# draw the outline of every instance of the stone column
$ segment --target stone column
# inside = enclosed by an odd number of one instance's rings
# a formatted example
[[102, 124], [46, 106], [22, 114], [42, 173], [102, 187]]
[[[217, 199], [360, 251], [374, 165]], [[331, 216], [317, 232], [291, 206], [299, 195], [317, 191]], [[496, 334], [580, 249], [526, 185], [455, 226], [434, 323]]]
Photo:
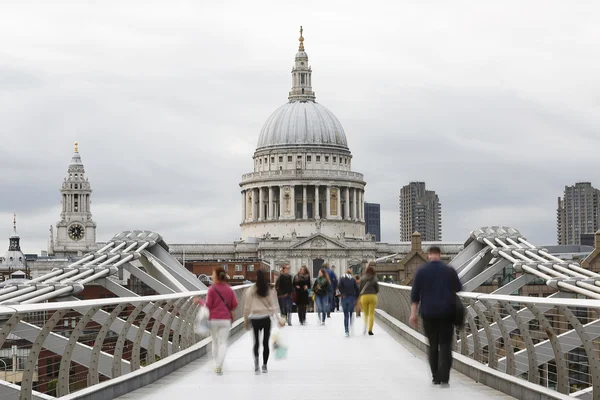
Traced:
[[269, 186], [268, 196], [268, 220], [273, 220], [274, 212], [273, 208], [274, 204], [273, 199], [273, 187], [271, 186]]
[[258, 215], [259, 221], [263, 221], [265, 219], [264, 216], [264, 209], [263, 192], [264, 192], [262, 187], [260, 188], [258, 188], [259, 204], [259, 211]]
[[364, 222], [364, 193], [361, 189], [359, 192], [359, 196], [360, 200], [359, 204], [360, 220]]
[[358, 216], [357, 197], [357, 190], [358, 189], [354, 188], [353, 192], [353, 219], [354, 221], [358, 221]]
[[283, 205], [283, 192], [284, 194], [283, 186], [280, 186], [280, 192], [279, 211], [279, 219], [283, 219], [284, 208]]
[[345, 189], [345, 205], [344, 209], [345, 213], [345, 219], [347, 220], [351, 220], [350, 211], [350, 189], [351, 188], [347, 187]]
[[246, 192], [244, 189], [241, 194], [242, 194], [242, 223], [244, 223], [246, 218], [246, 196]]
[[305, 185], [303, 185], [303, 219], [308, 219], [307, 200], [307, 186]]
[[341, 187], [338, 187], [337, 190], [337, 217], [340, 219], [342, 219], [341, 200], [342, 195], [341, 191]]
[[319, 185], [315, 185], [315, 192], [313, 208], [313, 212], [315, 219], [320, 219], [319, 208], [319, 200], [320, 202], [319, 195]]
[[291, 210], [291, 217], [292, 219], [296, 219], [296, 206], [295, 191], [295, 187], [293, 184], [290, 188], [290, 192]]
[[326, 188], [326, 213], [325, 217], [328, 219], [330, 218], [330, 205], [331, 189], [329, 185], [327, 185]]

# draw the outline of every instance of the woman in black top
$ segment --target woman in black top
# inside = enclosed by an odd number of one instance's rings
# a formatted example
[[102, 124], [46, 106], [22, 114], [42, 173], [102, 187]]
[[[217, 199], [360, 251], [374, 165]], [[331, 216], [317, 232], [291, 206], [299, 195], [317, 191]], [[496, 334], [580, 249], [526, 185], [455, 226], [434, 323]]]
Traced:
[[298, 308], [298, 312], [299, 320], [301, 325], [305, 325], [306, 321], [306, 314], [307, 306], [309, 302], [309, 297], [308, 293], [311, 282], [310, 274], [306, 266], [302, 266], [297, 274], [294, 278], [293, 283], [296, 295], [296, 299], [295, 301]]

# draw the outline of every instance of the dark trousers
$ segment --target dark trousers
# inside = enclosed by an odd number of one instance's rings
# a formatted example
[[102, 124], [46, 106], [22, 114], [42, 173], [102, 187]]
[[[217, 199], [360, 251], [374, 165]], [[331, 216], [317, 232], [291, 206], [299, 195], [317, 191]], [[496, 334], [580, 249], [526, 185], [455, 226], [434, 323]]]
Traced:
[[328, 303], [327, 310], [327, 315], [329, 316], [330, 313], [334, 311], [334, 306], [335, 308], [334, 301], [334, 292], [329, 292], [327, 298]]
[[305, 304], [299, 304], [297, 305], [298, 311], [298, 315], [300, 323], [304, 323], [306, 320], [307, 305]]
[[269, 342], [271, 326], [271, 320], [270, 316], [265, 318], [255, 319], [251, 319], [251, 321], [254, 333], [254, 346], [253, 351], [254, 357], [256, 362], [258, 362], [259, 346], [259, 334], [261, 330], [264, 330], [263, 335], [263, 365], [267, 364], [270, 352], [269, 349]]
[[287, 323], [291, 325], [291, 317], [293, 304], [292, 300], [291, 295], [287, 295], [289, 296], [279, 298], [279, 303], [281, 314], [285, 315]]
[[428, 318], [423, 317], [423, 327], [426, 335], [429, 341], [429, 347], [428, 356], [433, 380], [446, 384], [449, 380], [450, 370], [452, 363], [452, 348], [451, 343], [454, 331], [453, 322], [452, 317]]

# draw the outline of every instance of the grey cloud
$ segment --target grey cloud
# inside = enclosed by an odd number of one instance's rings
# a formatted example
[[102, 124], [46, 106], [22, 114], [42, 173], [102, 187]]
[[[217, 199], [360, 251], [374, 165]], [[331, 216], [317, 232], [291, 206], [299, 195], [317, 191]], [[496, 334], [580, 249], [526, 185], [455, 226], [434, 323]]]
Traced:
[[309, 3], [306, 10], [319, 6], [320, 13], [299, 10], [275, 1], [253, 3], [230, 1], [211, 5], [179, 2], [138, 8], [134, 3], [60, 6], [42, 4], [35, 16], [19, 2], [2, 7], [7, 22], [0, 27], [0, 35], [13, 39], [2, 48], [5, 64], [0, 65], [0, 117], [3, 147], [0, 151], [0, 254], [3, 230], [9, 235], [13, 211], [19, 212], [24, 246], [34, 252], [45, 247], [48, 227], [60, 218], [59, 188], [70, 160], [73, 140], [79, 141], [84, 164], [94, 190], [93, 210], [101, 241], [124, 229], [156, 229], [170, 242], [225, 242], [239, 237], [240, 202], [238, 185], [242, 174], [252, 170], [252, 156], [262, 124], [277, 107], [286, 102], [292, 62], [297, 46], [297, 25], [303, 24], [317, 100], [334, 112], [344, 125], [354, 157], [353, 167], [368, 179], [366, 200], [383, 204], [383, 240], [398, 241], [398, 189], [411, 180], [423, 180], [440, 195], [443, 206], [444, 239], [460, 241], [481, 224], [513, 224], [537, 244], [555, 242], [555, 204], [565, 185], [586, 179], [599, 186], [596, 150], [600, 125], [598, 102], [600, 59], [592, 46], [600, 37], [593, 17], [600, 12], [598, 4], [566, 4], [559, 2], [505, 3], [501, 6], [458, 2], [448, 5], [423, 3], [395, 5], [383, 1], [361, 4]]

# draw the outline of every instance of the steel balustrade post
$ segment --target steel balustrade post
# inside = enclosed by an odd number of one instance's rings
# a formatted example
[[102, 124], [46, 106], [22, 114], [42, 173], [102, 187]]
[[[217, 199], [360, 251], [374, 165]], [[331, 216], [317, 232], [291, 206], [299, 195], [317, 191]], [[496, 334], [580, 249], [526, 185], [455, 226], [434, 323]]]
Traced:
[[[466, 315], [466, 319], [470, 329], [471, 335], [471, 339], [473, 343], [473, 356], [474, 360], [478, 361], [483, 363], [482, 347], [479, 338], [479, 331], [473, 315], [469, 312], [467, 307], [465, 311]], [[468, 349], [468, 342], [465, 344]], [[469, 305], [470, 308], [473, 309], [472, 305]], [[467, 355], [470, 356], [470, 350]]]
[[69, 394], [70, 389], [69, 386], [69, 377], [71, 360], [73, 355], [73, 351], [81, 334], [93, 316], [101, 307], [91, 307], [84, 315], [77, 324], [70, 336], [64, 352], [62, 355], [59, 369], [58, 384], [56, 388], [58, 397], [60, 397]]
[[566, 353], [563, 350], [557, 335], [554, 329], [548, 320], [540, 310], [534, 304], [528, 304], [527, 307], [540, 323], [546, 334], [553, 350], [555, 362], [557, 369], [557, 390], [559, 393], [568, 394], [569, 392], [568, 377], [568, 368], [564, 354]]
[[102, 326], [94, 342], [94, 346], [92, 351], [92, 355], [90, 359], [89, 376], [89, 382], [90, 386], [94, 385], [99, 383], [99, 373], [98, 368], [100, 355], [102, 351], [102, 347], [105, 339], [109, 331], [112, 324], [124, 309], [125, 305], [119, 303], [111, 313], [109, 317]]
[[496, 369], [497, 367], [497, 356], [496, 352], [489, 322], [486, 316], [482, 310], [477, 305], [479, 302], [471, 300], [471, 307], [476, 313], [479, 319], [479, 321], [483, 326], [484, 332], [486, 336], [487, 340], [488, 352], [488, 367]]
[[[512, 376], [516, 375], [515, 374], [515, 364], [514, 347], [512, 343], [512, 339], [510, 335], [498, 310], [487, 301], [485, 300], [480, 300], [480, 303], [484, 305], [492, 316], [497, 325], [500, 330], [503, 341], [506, 354], [507, 363], [506, 364], [506, 373]], [[488, 346], [489, 349], [489, 343]]]
[[[188, 343], [188, 347], [191, 346], [196, 343], [196, 336], [194, 328], [196, 316], [200, 310], [200, 306], [196, 303], [195, 303], [192, 310], [190, 318], [190, 323], [188, 327], [187, 337]], [[234, 316], [234, 320], [232, 322], [236, 321], [235, 320], [235, 314]]]
[[[132, 349], [131, 370], [134, 371], [140, 368], [140, 356], [142, 339], [143, 335], [146, 331], [146, 327], [152, 318], [154, 314], [160, 306], [160, 302], [156, 301], [152, 307], [145, 315], [138, 327], [138, 329], [134, 343], [133, 350]], [[150, 342], [153, 342], [153, 338], [150, 336]], [[151, 356], [153, 357], [156, 355], [152, 354]], [[156, 324], [159, 322], [155, 320]]]
[[184, 318], [183, 324], [183, 328], [181, 332], [181, 344], [183, 349], [189, 348], [191, 344], [190, 341], [189, 332], [193, 330], [192, 323], [193, 325], [193, 317], [197, 309], [197, 303], [192, 299], [190, 307], [188, 308]]
[[182, 332], [185, 322], [185, 316], [188, 310], [192, 305], [194, 301], [192, 298], [188, 298], [182, 307], [178, 316], [177, 322], [177, 326], [174, 330], [174, 335], [172, 347], [172, 353], [178, 352], [184, 348], [180, 345]]
[[[161, 348], [160, 355], [161, 359], [166, 357], [173, 353], [173, 347], [169, 348], [169, 339], [172, 331], [174, 340], [175, 332], [173, 328], [173, 323], [181, 307], [187, 299], [182, 297], [182, 299], [178, 299], [165, 324], [166, 334], [164, 331], [161, 340]], [[168, 351], [171, 350], [171, 352]]]
[[594, 348], [594, 344], [590, 337], [585, 330], [584, 326], [569, 308], [565, 306], [558, 306], [557, 308], [566, 318], [568, 322], [573, 328], [575, 330], [581, 341], [587, 357], [589, 366], [593, 389], [592, 399], [596, 400], [600, 399], [600, 360], [595, 355]]
[[[156, 358], [155, 351], [156, 341], [159, 340], [158, 332], [164, 318], [167, 313], [173, 306], [177, 299], [173, 299], [168, 301], [157, 318], [156, 318], [151, 332], [149, 345], [148, 346], [146, 360], [147, 364], [151, 364], [155, 362]], [[168, 338], [168, 331], [166, 325], [163, 330], [163, 337], [167, 332], [167, 340]]]
[[43, 347], [44, 342], [53, 329], [69, 310], [58, 310], [53, 313], [52, 317], [48, 320], [40, 331], [35, 341], [32, 345], [29, 355], [25, 364], [21, 385], [20, 396], [20, 400], [29, 400], [32, 398], [33, 386], [33, 377], [38, 357]]
[[0, 348], [2, 348], [7, 338], [12, 331], [22, 319], [24, 315], [22, 314], [14, 314], [5, 322], [0, 330]]
[[113, 358], [113, 364], [112, 368], [113, 374], [113, 378], [121, 376], [121, 361], [123, 353], [123, 349], [127, 339], [127, 333], [131, 327], [131, 326], [137, 317], [143, 309], [150, 302], [140, 302], [134, 309], [127, 319], [118, 337], [117, 344], [116, 342]]
[[500, 301], [501, 306], [508, 312], [516, 324], [520, 332], [523, 337], [528, 355], [528, 378], [529, 382], [540, 384], [540, 379], [537, 360], [537, 355], [531, 334], [531, 333], [528, 327], [522, 320], [511, 304], [506, 301]]

